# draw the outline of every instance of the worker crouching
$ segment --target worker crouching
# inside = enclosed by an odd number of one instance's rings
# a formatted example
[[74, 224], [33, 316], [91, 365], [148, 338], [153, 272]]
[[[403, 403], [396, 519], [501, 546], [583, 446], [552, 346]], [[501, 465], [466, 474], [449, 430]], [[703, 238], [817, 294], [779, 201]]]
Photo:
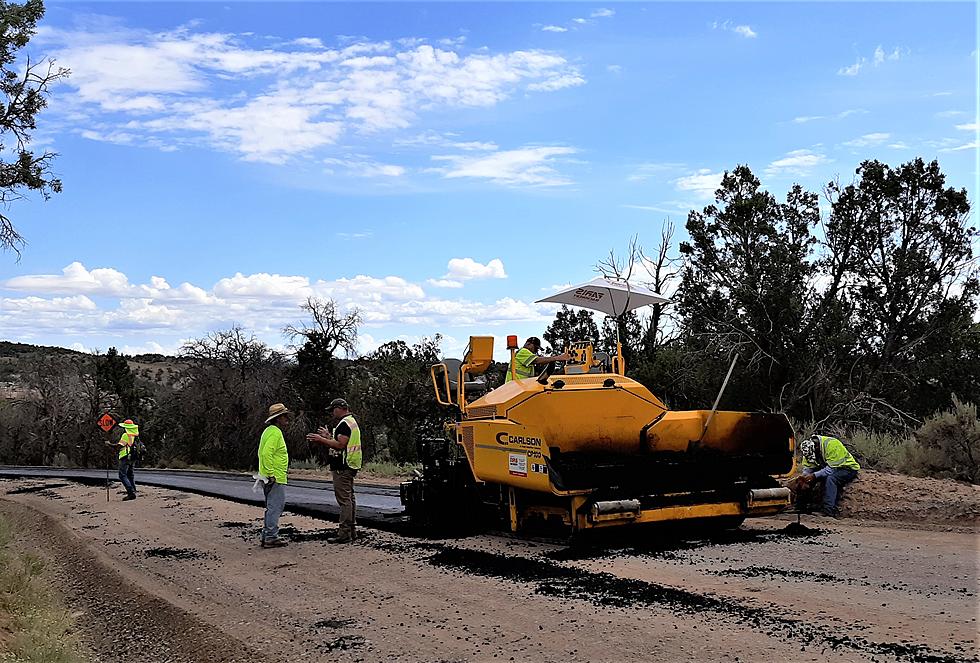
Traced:
[[835, 517], [838, 513], [838, 504], [841, 493], [841, 489], [857, 477], [860, 466], [841, 441], [837, 438], [819, 435], [814, 435], [802, 441], [800, 447], [803, 460], [803, 474], [807, 484], [816, 479], [824, 479], [824, 489], [822, 514]]
[[340, 510], [338, 536], [329, 540], [330, 543], [349, 543], [355, 540], [356, 501], [354, 491], [354, 479], [362, 464], [360, 429], [346, 401], [340, 397], [329, 403], [328, 410], [333, 420], [338, 422], [332, 431], [326, 427], [321, 427], [317, 432], [306, 435], [308, 441], [324, 445], [331, 449], [331, 466], [333, 477], [334, 494]]

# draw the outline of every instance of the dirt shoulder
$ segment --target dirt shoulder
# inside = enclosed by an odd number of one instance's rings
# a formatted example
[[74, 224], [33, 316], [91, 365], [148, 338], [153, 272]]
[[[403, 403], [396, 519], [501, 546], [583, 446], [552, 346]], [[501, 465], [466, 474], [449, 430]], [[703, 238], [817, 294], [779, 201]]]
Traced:
[[898, 522], [936, 527], [975, 528], [980, 524], [980, 486], [951, 480], [923, 478], [878, 472], [871, 470], [862, 470], [856, 480], [846, 488], [841, 503], [841, 516], [882, 521], [893, 523]]
[[88, 648], [97, 653], [101, 662], [166, 661], [194, 663], [203, 660], [229, 662], [248, 660], [256, 653], [238, 640], [212, 628], [189, 613], [131, 583], [119, 569], [125, 561], [113, 562], [87, 545], [53, 517], [43, 512], [21, 504], [0, 500], [0, 510], [19, 534], [18, 547], [42, 556], [52, 570], [59, 592], [75, 615], [77, 625]]

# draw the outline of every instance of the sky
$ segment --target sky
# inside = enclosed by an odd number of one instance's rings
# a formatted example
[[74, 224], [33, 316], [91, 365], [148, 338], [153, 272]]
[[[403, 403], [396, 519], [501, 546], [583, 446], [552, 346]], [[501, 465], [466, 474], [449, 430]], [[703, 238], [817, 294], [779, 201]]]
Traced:
[[358, 351], [368, 353], [384, 342], [442, 335], [445, 354], [459, 357], [469, 335], [494, 335], [502, 358], [507, 334], [541, 335], [556, 307], [534, 302], [561, 287], [589, 280], [610, 250], [624, 254], [631, 237], [655, 249], [664, 223], [674, 223], [680, 239], [688, 211], [708, 205], [724, 171], [746, 163], [779, 199], [796, 182], [816, 192], [830, 180], [851, 181], [861, 160], [875, 158], [895, 166], [919, 156], [939, 160], [949, 185], [967, 188], [974, 203], [978, 188], [977, 15], [976, 3], [337, 3], [51, 2], [27, 53], [70, 67], [72, 76], [52, 89], [49, 108], [39, 117], [34, 146], [59, 153], [54, 169], [65, 185], [62, 194], [19, 201], [6, 211], [28, 242], [20, 257], [0, 252], [0, 339], [89, 350], [175, 353], [185, 340], [240, 324], [274, 347], [284, 346], [283, 326], [304, 320], [300, 305], [308, 297], [333, 298], [344, 311], [357, 308], [363, 316]]

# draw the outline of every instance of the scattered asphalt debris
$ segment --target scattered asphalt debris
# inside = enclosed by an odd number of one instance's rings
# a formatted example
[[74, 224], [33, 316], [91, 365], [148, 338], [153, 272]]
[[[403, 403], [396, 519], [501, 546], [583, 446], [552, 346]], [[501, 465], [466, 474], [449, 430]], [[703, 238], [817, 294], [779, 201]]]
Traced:
[[582, 543], [546, 553], [545, 557], [555, 561], [581, 561], [593, 559], [604, 559], [625, 556], [633, 557], [640, 556], [671, 560], [682, 559], [677, 553], [702, 548], [738, 544], [760, 544], [776, 541], [787, 536], [796, 537], [816, 537], [824, 535], [824, 532], [800, 526], [808, 533], [797, 533], [796, 524], [792, 523], [793, 530], [786, 528], [782, 530], [756, 529], [741, 528], [707, 533], [684, 533], [674, 536], [660, 536], [655, 541], [641, 542], [619, 542], [614, 538], [604, 542], [594, 542]]
[[279, 528], [279, 536], [291, 542], [327, 541], [337, 535], [337, 530], [333, 528], [327, 529], [318, 529], [305, 531], [301, 531], [291, 526], [285, 526]]
[[[713, 575], [744, 577], [748, 578], [771, 577], [778, 577], [786, 579], [800, 580], [841, 585], [845, 584], [851, 586], [877, 587], [882, 589], [910, 593], [926, 593], [921, 590], [912, 589], [903, 583], [875, 583], [867, 580], [792, 569], [786, 569], [764, 566], [752, 566], [738, 569], [733, 568], [716, 571], [707, 571]], [[951, 590], [965, 594], [967, 590]]]
[[323, 619], [318, 621], [313, 624], [314, 628], [319, 628], [338, 629], [350, 626], [357, 622], [353, 619], [332, 619]]
[[427, 559], [434, 566], [458, 570], [468, 574], [507, 580], [527, 585], [537, 594], [567, 599], [578, 599], [602, 606], [625, 608], [656, 606], [670, 610], [680, 617], [706, 611], [733, 616], [741, 623], [776, 637], [791, 636], [804, 642], [822, 641], [833, 650], [841, 649], [881, 655], [889, 655], [921, 663], [958, 663], [976, 660], [913, 643], [874, 642], [864, 638], [838, 635], [832, 628], [781, 616], [777, 610], [748, 606], [735, 600], [705, 595], [663, 585], [560, 565], [550, 561], [508, 556], [482, 551], [445, 547]]
[[[21, 494], [38, 493], [47, 496], [56, 495], [52, 492], [52, 489], [65, 487], [71, 485], [67, 483], [47, 483], [45, 484], [24, 486], [6, 491], [7, 495]], [[61, 496], [56, 496], [57, 499], [61, 499]]]
[[218, 527], [225, 528], [246, 528], [254, 525], [251, 523], [236, 521], [225, 521], [218, 524]]
[[181, 560], [198, 559], [206, 558], [207, 554], [191, 549], [186, 549], [167, 547], [160, 547], [144, 550], [145, 556], [150, 557], [172, 558]]
[[322, 647], [327, 651], [348, 650], [363, 647], [366, 641], [362, 636], [352, 635], [344, 635], [334, 639], [323, 643]]
[[826, 533], [822, 530], [808, 527], [798, 522], [791, 522], [781, 530], [786, 536], [807, 537], [812, 537], [824, 535]]
[[[736, 576], [752, 578], [771, 576], [778, 576], [783, 578], [798, 579], [829, 583], [841, 583], [844, 579], [828, 574], [794, 570], [789, 570], [772, 567], [752, 566], [740, 569], [727, 569], [714, 572], [714, 574], [724, 576]], [[872, 584], [865, 581], [854, 581], [869, 586]]]

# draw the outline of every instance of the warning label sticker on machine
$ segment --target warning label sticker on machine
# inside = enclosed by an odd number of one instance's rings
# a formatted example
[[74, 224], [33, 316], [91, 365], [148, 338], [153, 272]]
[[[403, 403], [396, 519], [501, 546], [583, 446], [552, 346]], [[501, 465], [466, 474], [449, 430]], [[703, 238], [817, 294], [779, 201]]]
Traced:
[[535, 473], [548, 474], [548, 469], [546, 464], [532, 463], [531, 466], [531, 471]]
[[509, 453], [509, 473], [512, 475], [522, 477], [526, 477], [528, 468], [527, 456], [525, 454], [513, 453]]

